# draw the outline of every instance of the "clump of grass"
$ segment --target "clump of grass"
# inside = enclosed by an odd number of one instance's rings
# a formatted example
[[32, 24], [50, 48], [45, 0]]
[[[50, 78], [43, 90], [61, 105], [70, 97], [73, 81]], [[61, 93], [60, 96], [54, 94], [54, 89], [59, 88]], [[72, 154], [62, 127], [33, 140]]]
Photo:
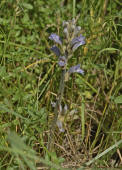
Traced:
[[[121, 90], [121, 79], [122, 75], [121, 68], [122, 64], [121, 43], [121, 4], [119, 1], [95, 0], [89, 3], [87, 0], [79, 1], [62, 1], [50, 0], [45, 2], [40, 0], [32, 2], [28, 0], [21, 2], [19, 0], [13, 1], [6, 0], [0, 2], [1, 9], [0, 18], [0, 110], [0, 168], [3, 169], [36, 169], [41, 168], [46, 169], [48, 166], [54, 169], [93, 167], [93, 168], [108, 167], [120, 167], [122, 159], [121, 152], [121, 133], [122, 128], [121, 105], [122, 101]], [[68, 112], [64, 120], [64, 124], [65, 132], [61, 134], [58, 128], [54, 129], [53, 140], [53, 152], [48, 151], [48, 137], [50, 133], [50, 125], [54, 115], [51, 102], [56, 100], [59, 85], [61, 69], [57, 63], [57, 58], [54, 54], [50, 54], [50, 43], [47, 36], [55, 31], [63, 37], [62, 30], [62, 21], [70, 19], [75, 16], [79, 16], [77, 25], [81, 26], [82, 33], [86, 38], [86, 43], [81, 49], [80, 47], [74, 52], [72, 57], [69, 61], [67, 69], [79, 63], [80, 63], [85, 74], [82, 76], [78, 74], [72, 74], [66, 83], [65, 88], [65, 92], [63, 100], [63, 107], [66, 103], [68, 107]], [[51, 162], [49, 159], [51, 156]]]

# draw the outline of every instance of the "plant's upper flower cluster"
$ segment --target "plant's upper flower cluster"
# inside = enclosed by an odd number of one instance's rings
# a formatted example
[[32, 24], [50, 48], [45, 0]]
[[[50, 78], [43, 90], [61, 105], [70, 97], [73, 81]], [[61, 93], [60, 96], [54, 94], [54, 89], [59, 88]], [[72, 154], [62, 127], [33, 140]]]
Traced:
[[[73, 38], [71, 42], [70, 42], [73, 52], [80, 46], [85, 44], [85, 38], [81, 33], [80, 36]], [[54, 33], [52, 33], [49, 37], [49, 39], [54, 41], [54, 42], [59, 44], [62, 45], [62, 42], [60, 37]], [[58, 57], [59, 55], [60, 53], [61, 55], [59, 48], [57, 46], [53, 46], [51, 49]], [[58, 54], [57, 52], [58, 50]]]
[[[65, 35], [71, 50], [72, 51], [74, 52], [78, 47], [85, 44], [85, 38], [82, 34], [78, 35], [81, 29], [81, 27], [80, 26], [76, 26], [75, 20], [74, 19], [68, 22], [64, 21], [63, 24], [64, 29], [63, 31]], [[65, 55], [66, 54], [62, 55], [60, 49], [55, 45], [54, 44], [51, 48], [51, 52], [52, 50], [55, 54], [55, 55], [59, 57], [58, 61], [58, 65], [63, 68], [66, 66], [69, 58]], [[62, 47], [63, 47], [63, 44], [61, 39], [57, 34], [53, 33], [51, 33], [51, 36], [50, 34], [49, 39], [54, 41], [54, 42], [58, 44]], [[84, 73], [84, 71], [80, 69], [80, 64], [77, 65], [72, 67], [71, 67], [68, 72], [70, 74], [76, 72], [82, 74]], [[66, 48], [67, 50], [67, 47]]]

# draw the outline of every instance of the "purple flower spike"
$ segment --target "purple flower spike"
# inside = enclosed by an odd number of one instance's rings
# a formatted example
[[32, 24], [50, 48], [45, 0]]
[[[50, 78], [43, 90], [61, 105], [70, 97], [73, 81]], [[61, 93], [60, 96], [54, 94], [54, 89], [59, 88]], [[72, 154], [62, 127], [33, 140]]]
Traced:
[[85, 44], [85, 38], [84, 35], [83, 37], [81, 33], [80, 36], [75, 38], [71, 41], [72, 49], [74, 51], [80, 46]]
[[69, 72], [69, 74], [76, 72], [82, 74], [84, 74], [84, 72], [81, 68], [80, 70], [80, 64], [77, 64], [79, 65], [73, 66], [71, 67], [68, 72]]
[[50, 48], [52, 52], [53, 51], [56, 55], [57, 56], [59, 57], [61, 54], [61, 53], [58, 47], [54, 45], [54, 46]]
[[51, 40], [52, 40], [57, 43], [61, 45], [62, 45], [62, 43], [61, 39], [57, 34], [53, 33], [49, 36], [50, 41]]
[[67, 61], [65, 56], [60, 56], [62, 57], [59, 57], [58, 65], [61, 67], [64, 67], [66, 65]]

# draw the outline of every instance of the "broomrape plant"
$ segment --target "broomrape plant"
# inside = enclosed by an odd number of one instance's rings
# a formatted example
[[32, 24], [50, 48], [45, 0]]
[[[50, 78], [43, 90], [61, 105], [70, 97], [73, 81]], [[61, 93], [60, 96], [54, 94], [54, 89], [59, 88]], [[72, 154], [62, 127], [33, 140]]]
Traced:
[[64, 132], [63, 123], [61, 119], [60, 118], [61, 115], [67, 112], [67, 106], [66, 104], [62, 110], [62, 100], [65, 86], [65, 82], [68, 81], [69, 77], [72, 73], [79, 73], [83, 75], [84, 73], [84, 71], [80, 68], [80, 64], [78, 64], [74, 66], [71, 66], [68, 70], [68, 63], [69, 59], [73, 56], [73, 52], [80, 46], [85, 44], [85, 37], [81, 34], [80, 33], [81, 28], [80, 26], [76, 26], [76, 20], [74, 19], [71, 20], [67, 22], [65, 20], [63, 23], [63, 28], [64, 38], [63, 42], [62, 40], [57, 34], [53, 33], [49, 36], [49, 39], [53, 41], [56, 44], [51, 47], [51, 51], [58, 57], [58, 64], [62, 71], [61, 74], [60, 84], [56, 102], [55, 105], [54, 114], [55, 112], [53, 123], [52, 121], [51, 131], [55, 129], [54, 127], [57, 125], [59, 129], [60, 132]]

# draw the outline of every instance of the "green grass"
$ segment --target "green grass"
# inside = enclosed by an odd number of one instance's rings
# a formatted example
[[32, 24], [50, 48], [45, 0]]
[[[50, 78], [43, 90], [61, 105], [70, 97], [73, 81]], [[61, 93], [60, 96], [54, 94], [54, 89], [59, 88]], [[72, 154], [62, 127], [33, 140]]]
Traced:
[[[0, 0], [1, 11], [0, 16], [0, 107], [0, 169], [4, 170], [21, 169], [30, 169], [35, 170], [40, 168], [45, 169], [65, 169], [110, 168], [120, 168], [122, 159], [121, 153], [122, 149], [122, 81], [122, 26], [121, 20], [122, 18], [121, 2], [118, 0], [113, 1], [101, 0], [94, 0], [90, 1], [86, 0], [73, 1], [69, 0], [65, 1], [50, 0], [46, 1], [39, 0], [33, 1], [27, 0], [23, 1], [17, 0]], [[51, 53], [50, 48], [52, 45], [48, 38], [51, 32], [56, 32], [63, 36], [62, 31], [62, 21], [69, 20], [74, 16], [79, 17], [77, 25], [82, 26], [82, 33], [86, 38], [86, 45], [79, 48], [74, 54], [69, 65], [73, 66], [80, 62], [82, 68], [85, 72], [84, 76], [77, 74], [73, 75], [66, 84], [65, 94], [63, 100], [68, 106], [68, 112], [65, 119], [65, 133], [60, 133], [57, 127], [54, 133], [54, 147], [52, 153], [48, 149], [48, 141], [50, 133], [50, 125], [54, 115], [51, 103], [55, 101], [59, 86], [61, 71], [57, 64], [57, 57]]]

